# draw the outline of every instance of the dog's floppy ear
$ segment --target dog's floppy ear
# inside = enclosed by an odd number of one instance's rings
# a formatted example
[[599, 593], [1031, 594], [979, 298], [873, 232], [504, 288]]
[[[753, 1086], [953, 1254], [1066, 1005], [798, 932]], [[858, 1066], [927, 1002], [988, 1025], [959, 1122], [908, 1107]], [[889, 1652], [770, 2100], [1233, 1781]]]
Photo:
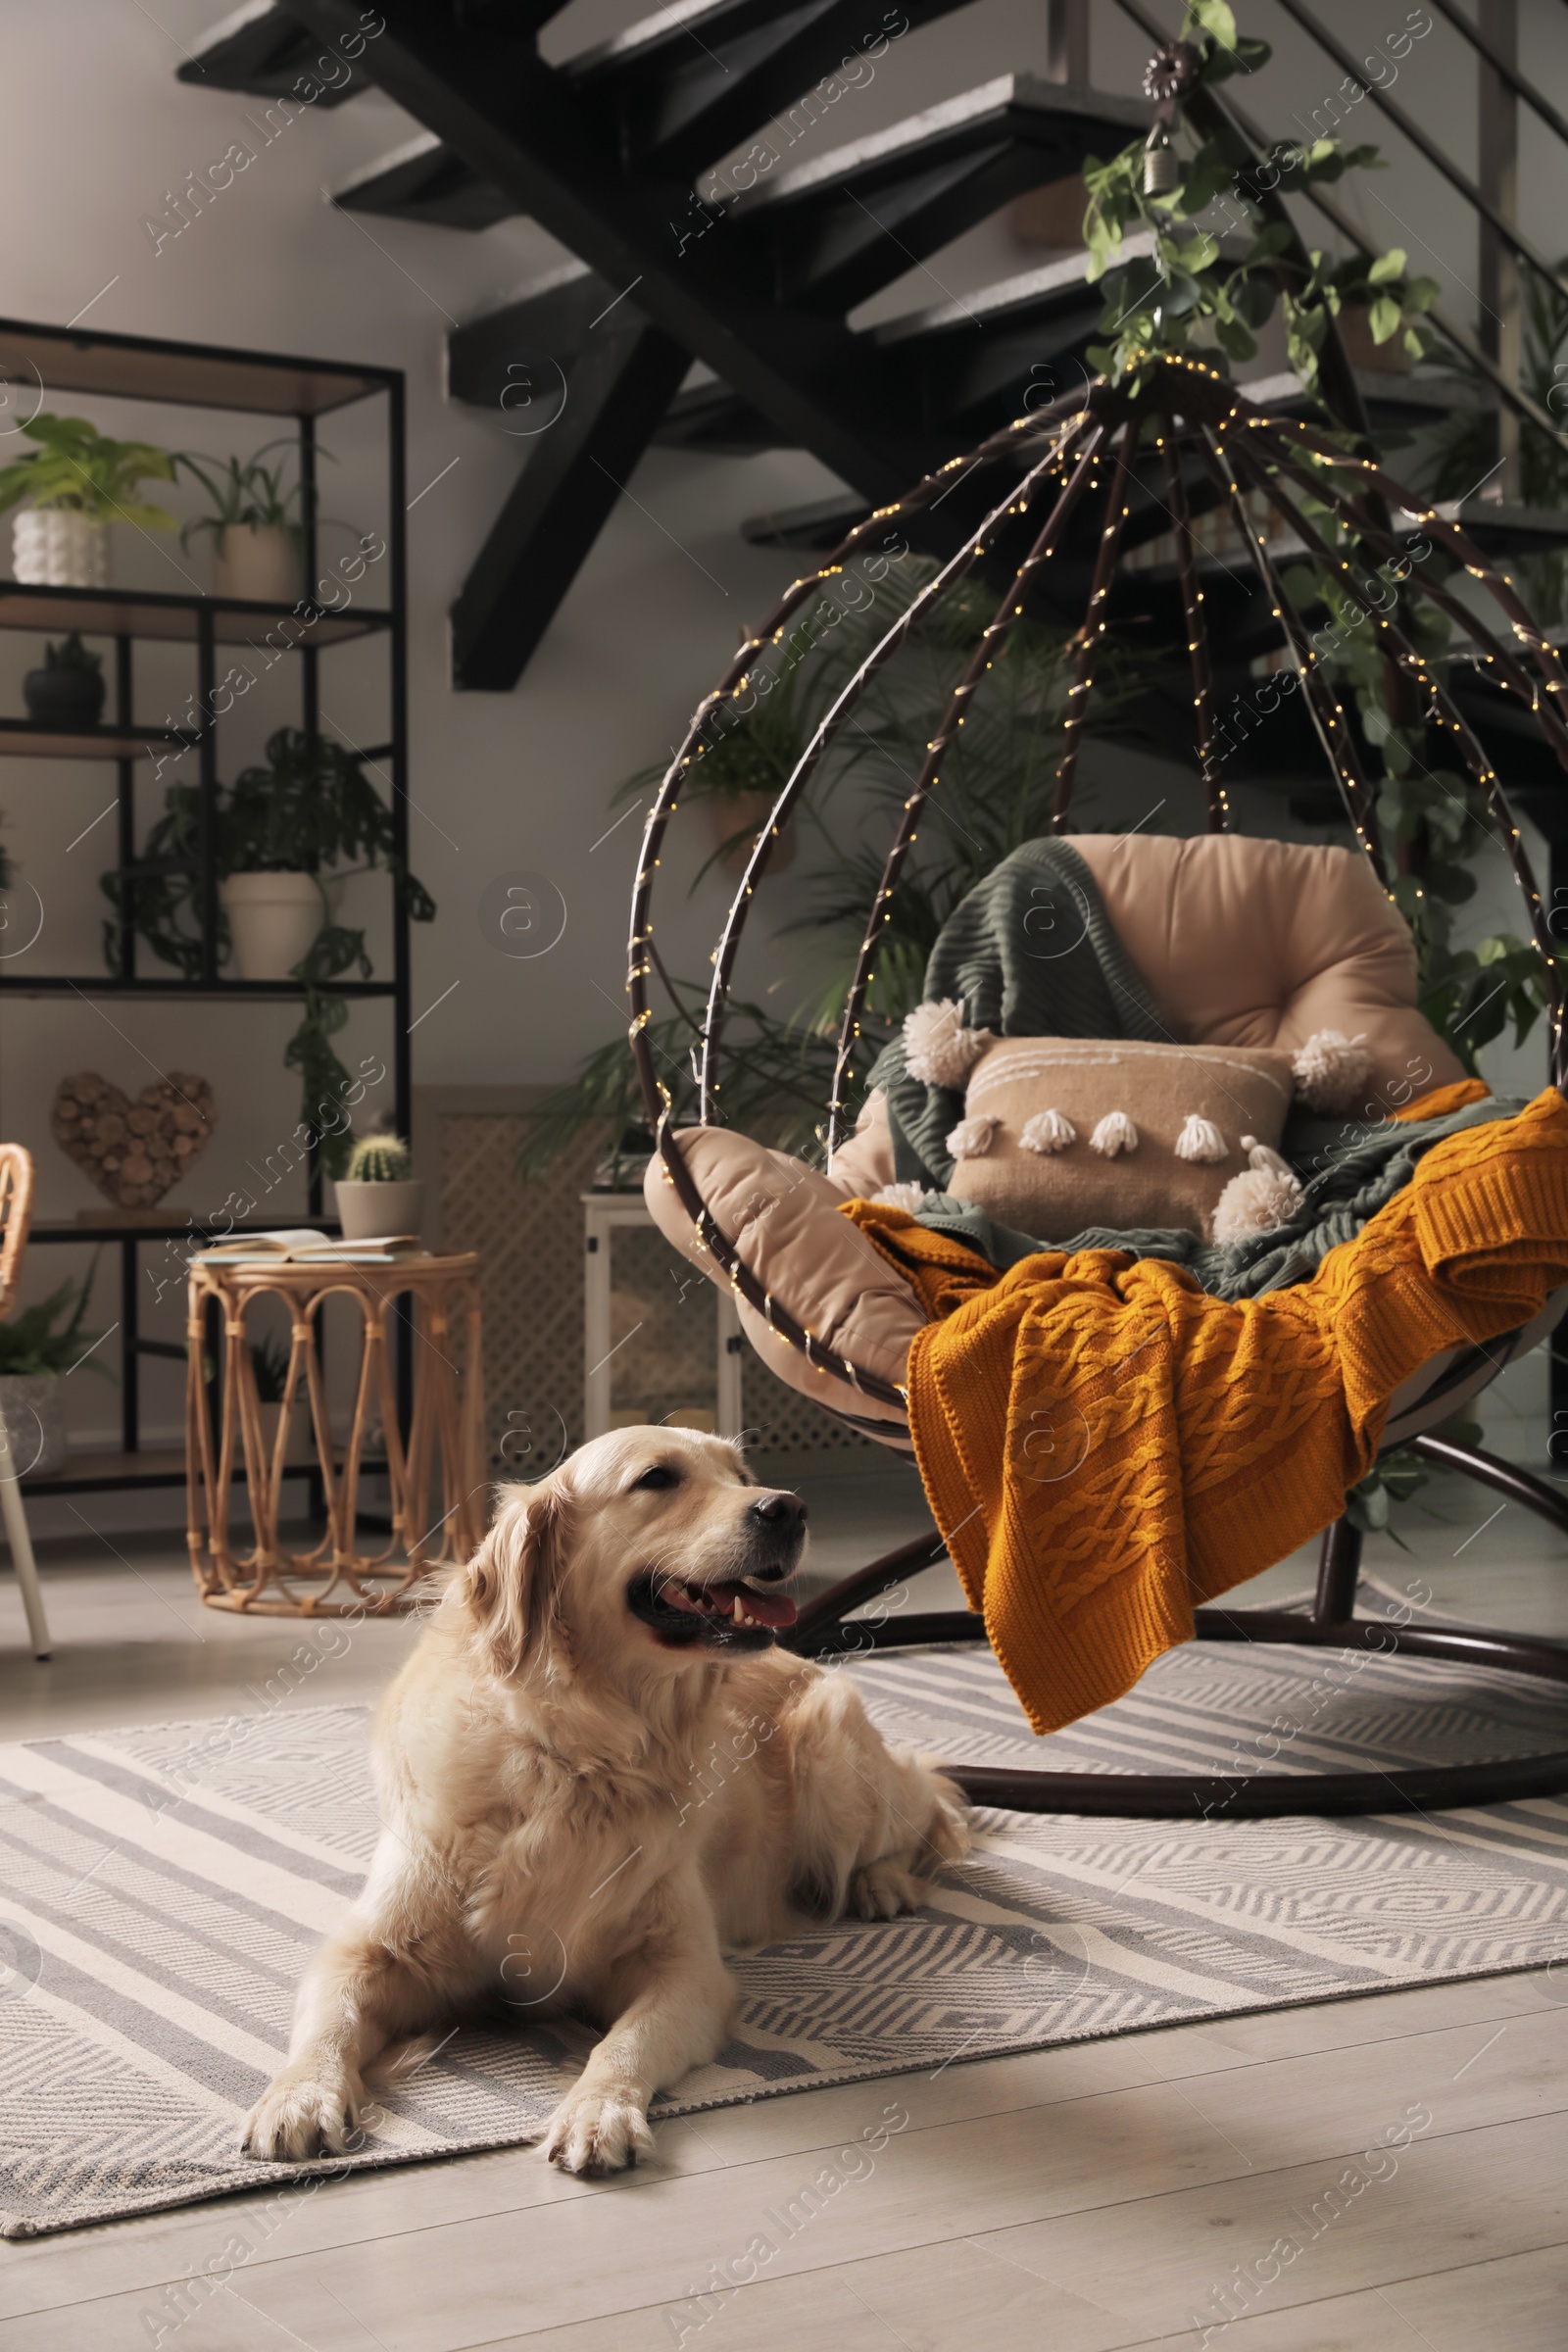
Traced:
[[502, 1676], [514, 1675], [535, 1653], [554, 1615], [559, 1592], [564, 1500], [558, 1488], [548, 1480], [534, 1487], [510, 1491], [477, 1553], [459, 1574], [458, 1589], [466, 1611], [496, 1672]]

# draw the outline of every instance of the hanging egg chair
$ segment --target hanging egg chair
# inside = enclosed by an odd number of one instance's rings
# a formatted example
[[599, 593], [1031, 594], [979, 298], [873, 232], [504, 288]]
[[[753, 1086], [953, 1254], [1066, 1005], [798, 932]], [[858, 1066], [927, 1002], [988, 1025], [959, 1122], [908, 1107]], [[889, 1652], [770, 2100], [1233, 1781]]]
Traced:
[[[662, 1229], [734, 1297], [745, 1329], [773, 1371], [880, 1443], [910, 1450], [902, 1358], [924, 1315], [892, 1273], [869, 1285], [840, 1200], [870, 1195], [894, 1173], [886, 1134], [864, 1110], [852, 1136], [850, 1099], [859, 1033], [893, 899], [948, 755], [1009, 634], [1068, 564], [1069, 524], [1100, 517], [1082, 618], [1074, 633], [1051, 827], [1068, 834], [1097, 655], [1104, 644], [1133, 488], [1161, 483], [1190, 662], [1192, 722], [1208, 840], [1075, 835], [1132, 959], [1152, 973], [1159, 943], [1137, 938], [1137, 905], [1114, 877], [1139, 871], [1157, 900], [1198, 869], [1277, 896], [1286, 928], [1295, 892], [1331, 874], [1337, 902], [1353, 902], [1377, 948], [1408, 963], [1409, 986], [1357, 998], [1356, 957], [1343, 965], [1349, 1010], [1391, 1054], [1419, 1043], [1438, 1085], [1463, 1070], [1416, 1007], [1413, 960], [1355, 732], [1279, 565], [1258, 503], [1373, 629], [1391, 680], [1404, 681], [1472, 779], [1518, 880], [1548, 1001], [1552, 1082], [1567, 1092], [1560, 989], [1541, 897], [1501, 779], [1395, 600], [1376, 596], [1338, 544], [1338, 527], [1375, 562], [1411, 570], [1395, 516], [1405, 514], [1469, 576], [1469, 602], [1432, 573], [1414, 586], [1466, 633], [1489, 681], [1522, 704], [1558, 760], [1568, 769], [1568, 672], [1511, 585], [1461, 528], [1322, 427], [1261, 411], [1201, 363], [1175, 357], [1152, 363], [1132, 387], [1101, 381], [1016, 421], [866, 518], [819, 567], [797, 580], [696, 710], [650, 811], [632, 896], [629, 946], [630, 1041], [656, 1145], [646, 1195]], [[736, 1137], [719, 1122], [728, 1005], [747, 920], [792, 811], [870, 687], [923, 618], [964, 580], [1003, 581], [990, 621], [939, 713], [887, 852], [844, 1007], [824, 1122], [827, 1175]], [[796, 763], [751, 850], [712, 956], [712, 977], [692, 1056], [700, 1125], [678, 1132], [653, 1051], [651, 982], [662, 973], [653, 907], [662, 847], [706, 734], [813, 598], [899, 526], [935, 508], [959, 481], [994, 486], [987, 511], [849, 675]], [[1189, 485], [1228, 517], [1250, 564], [1353, 833], [1358, 852], [1249, 841], [1233, 830]], [[1568, 1748], [1489, 1762], [1291, 1775], [1057, 1773], [956, 1766], [955, 1775], [975, 1800], [1031, 1810], [1178, 1817], [1350, 1811], [1497, 1801], [1568, 1788]], [[1348, 1516], [1327, 1529], [1311, 1612], [1200, 1608], [1199, 1639], [1361, 1649], [1499, 1667], [1548, 1683], [1568, 1684], [1568, 1650], [1505, 1634], [1355, 1616], [1361, 1538]], [[1568, 1500], [1522, 1469], [1434, 1431], [1555, 1324], [1568, 1302], [1560, 1291], [1532, 1325], [1483, 1348], [1447, 1348], [1391, 1399], [1383, 1440], [1476, 1480], [1568, 1531]], [[851, 1613], [944, 1554], [930, 1535], [851, 1575], [803, 1610], [793, 1643], [809, 1655], [985, 1639], [984, 1620], [966, 1610], [906, 1612], [871, 1627]], [[1322, 973], [1287, 977], [1281, 1038], [1298, 1046]], [[782, 1187], [770, 1177], [768, 1250], [759, 1251], [754, 1184], [769, 1167], [791, 1171]]]

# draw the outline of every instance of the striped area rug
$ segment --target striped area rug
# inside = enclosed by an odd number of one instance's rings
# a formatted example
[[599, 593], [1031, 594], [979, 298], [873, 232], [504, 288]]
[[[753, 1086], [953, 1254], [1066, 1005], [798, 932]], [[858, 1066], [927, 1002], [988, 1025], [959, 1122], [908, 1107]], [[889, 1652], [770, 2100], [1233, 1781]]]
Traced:
[[[733, 2042], [655, 2108], [667, 2115], [1119, 2032], [1563, 1961], [1546, 1982], [1568, 2000], [1568, 1801], [1542, 1800], [1439, 1816], [1183, 1824], [983, 1814], [975, 1854], [939, 1884], [921, 1914], [885, 1924], [843, 1923], [738, 1961], [743, 2000]], [[365, 1755], [368, 1710], [354, 1706], [138, 1729], [0, 1747], [0, 2065], [5, 2114], [1, 2229], [14, 2237], [139, 2213], [321, 2169], [262, 2167], [238, 2156], [237, 2126], [284, 2053], [293, 1989], [308, 1956], [356, 1892], [377, 1832]], [[888, 1735], [956, 1759], [1100, 1770], [1267, 1767], [1284, 1770], [1492, 1756], [1564, 1744], [1564, 1700], [1477, 1670], [1348, 1655], [1197, 1645], [1167, 1655], [1127, 1699], [1046, 1742], [1034, 1740], [989, 1653], [910, 1651], [848, 1666]], [[514, 2022], [457, 2034], [398, 2093], [355, 2166], [379, 2165], [529, 2141], [579, 2065], [592, 2036], [566, 2024], [530, 2025], [520, 2004]]]

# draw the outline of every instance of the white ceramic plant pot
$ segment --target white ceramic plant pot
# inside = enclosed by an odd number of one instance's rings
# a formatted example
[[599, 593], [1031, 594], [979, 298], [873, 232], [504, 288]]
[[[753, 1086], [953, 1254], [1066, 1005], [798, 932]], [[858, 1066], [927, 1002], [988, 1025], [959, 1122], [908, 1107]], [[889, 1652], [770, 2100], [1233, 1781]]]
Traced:
[[337, 1213], [345, 1240], [367, 1240], [418, 1234], [421, 1229], [424, 1180], [371, 1181], [339, 1179], [335, 1187]]
[[0, 1419], [4, 1420], [9, 1446], [9, 1464], [0, 1461], [0, 1467], [10, 1467], [19, 1478], [55, 1476], [65, 1465], [68, 1449], [67, 1426], [62, 1383], [58, 1374], [0, 1374]]
[[296, 964], [307, 955], [329, 916], [330, 884], [325, 902], [318, 881], [309, 873], [287, 871], [240, 872], [220, 881], [220, 899], [229, 926], [235, 976], [248, 981], [288, 980]]
[[214, 567], [214, 594], [225, 598], [293, 606], [300, 596], [300, 561], [296, 534], [285, 525], [228, 525], [217, 534]]
[[108, 526], [105, 522], [66, 509], [25, 509], [16, 516], [13, 531], [15, 579], [23, 583], [96, 588], [108, 586], [110, 573]]

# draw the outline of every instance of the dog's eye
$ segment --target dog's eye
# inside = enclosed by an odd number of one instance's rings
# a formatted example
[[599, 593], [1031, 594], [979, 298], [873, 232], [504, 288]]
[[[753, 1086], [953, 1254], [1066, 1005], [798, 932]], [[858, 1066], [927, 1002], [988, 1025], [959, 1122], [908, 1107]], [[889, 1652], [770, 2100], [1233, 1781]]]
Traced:
[[672, 1469], [664, 1465], [654, 1465], [644, 1472], [634, 1484], [633, 1491], [660, 1491], [674, 1488], [680, 1483], [678, 1474]]

